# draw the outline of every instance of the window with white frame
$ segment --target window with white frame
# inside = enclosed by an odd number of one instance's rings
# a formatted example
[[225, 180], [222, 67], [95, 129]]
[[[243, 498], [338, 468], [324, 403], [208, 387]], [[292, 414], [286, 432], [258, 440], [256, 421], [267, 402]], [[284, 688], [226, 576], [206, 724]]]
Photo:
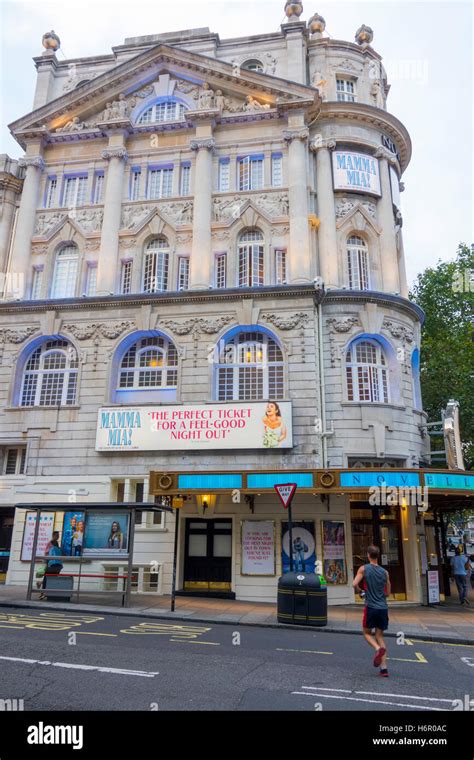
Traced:
[[388, 369], [383, 349], [379, 343], [373, 340], [365, 339], [351, 343], [346, 353], [346, 369], [347, 395], [349, 401], [362, 401], [384, 403], [389, 403]]
[[140, 339], [126, 351], [120, 365], [118, 384], [118, 390], [130, 389], [141, 390], [149, 390], [165, 388], [170, 389], [176, 389], [178, 376], [178, 356], [176, 348], [173, 343], [161, 336], [154, 336]]
[[249, 156], [243, 157], [238, 160], [238, 172], [239, 190], [244, 191], [262, 189], [264, 186], [264, 157], [261, 155], [257, 156]]
[[77, 246], [73, 243], [69, 243], [60, 248], [56, 255], [51, 294], [51, 298], [63, 298], [74, 297], [76, 294], [77, 281], [79, 264], [79, 252]]
[[158, 102], [148, 107], [140, 116], [137, 122], [139, 124], [148, 124], [182, 120], [186, 109], [185, 105], [174, 99], [171, 98], [164, 101]]
[[350, 289], [359, 290], [366, 290], [370, 289], [369, 263], [367, 246], [364, 240], [358, 236], [350, 236], [347, 240], [348, 285]]
[[286, 249], [275, 249], [275, 280], [277, 285], [286, 284], [287, 282], [287, 272], [286, 253]]
[[178, 279], [177, 284], [178, 290], [187, 290], [189, 286], [189, 281], [190, 261], [189, 257], [178, 257]]
[[131, 293], [132, 283], [132, 276], [133, 264], [132, 260], [125, 260], [121, 262], [120, 281], [120, 294], [127, 294]]
[[227, 253], [220, 253], [215, 256], [215, 288], [226, 288], [227, 272]]
[[230, 158], [223, 158], [219, 160], [218, 171], [218, 190], [221, 192], [226, 192], [230, 190]]
[[16, 475], [25, 474], [26, 468], [26, 455], [27, 451], [26, 446], [21, 446], [17, 447], [9, 447], [4, 450], [3, 463], [3, 475]]
[[148, 172], [148, 191], [147, 193], [148, 199], [158, 199], [170, 197], [172, 196], [173, 179], [173, 167], [163, 167], [161, 168], [151, 168]]
[[86, 296], [92, 297], [96, 295], [97, 291], [97, 274], [98, 270], [97, 266], [97, 262], [89, 262], [87, 266], [86, 279]]
[[355, 80], [348, 78], [337, 77], [336, 80], [336, 97], [338, 101], [355, 102], [356, 98]]
[[85, 204], [88, 177], [86, 173], [81, 175], [71, 176], [65, 176], [64, 180], [63, 201], [63, 206], [70, 207], [75, 207]]
[[44, 278], [44, 265], [34, 266], [33, 269], [32, 292], [31, 295], [32, 300], [36, 300], [41, 299], [42, 295], [42, 291]]
[[141, 168], [133, 168], [131, 172], [130, 183], [130, 200], [140, 200]]
[[103, 204], [105, 181], [105, 176], [103, 171], [95, 173], [94, 182], [93, 195], [92, 200], [93, 204]]
[[57, 199], [58, 187], [58, 181], [56, 176], [50, 176], [47, 180], [46, 192], [45, 197], [45, 202], [44, 204], [45, 208], [52, 208], [56, 206], [58, 201]]
[[275, 340], [266, 334], [257, 332], [241, 332], [227, 340], [224, 345], [219, 346], [218, 362], [216, 366], [216, 375], [215, 396], [218, 401], [246, 401], [270, 399], [275, 400], [284, 398], [284, 365], [282, 352]]
[[186, 196], [190, 195], [190, 185], [191, 167], [191, 163], [181, 163], [180, 188], [180, 196]]
[[245, 61], [241, 64], [241, 68], [251, 71], [260, 73], [264, 73], [264, 66], [262, 62], [258, 59], [250, 59]]
[[238, 248], [238, 287], [252, 287], [263, 286], [264, 282], [264, 239], [261, 231], [256, 229], [246, 231], [239, 237]]
[[75, 404], [76, 400], [77, 377], [78, 371], [78, 359], [76, 350], [68, 341], [60, 339], [46, 341], [33, 351], [26, 363], [23, 374], [20, 397], [20, 406], [65, 406]]
[[167, 290], [168, 284], [169, 256], [169, 243], [165, 236], [159, 236], [148, 243], [145, 250], [144, 263], [143, 286], [143, 292], [148, 293], [161, 292]]
[[271, 160], [271, 165], [272, 187], [280, 187], [283, 185], [282, 162], [283, 161], [282, 154], [273, 154]]

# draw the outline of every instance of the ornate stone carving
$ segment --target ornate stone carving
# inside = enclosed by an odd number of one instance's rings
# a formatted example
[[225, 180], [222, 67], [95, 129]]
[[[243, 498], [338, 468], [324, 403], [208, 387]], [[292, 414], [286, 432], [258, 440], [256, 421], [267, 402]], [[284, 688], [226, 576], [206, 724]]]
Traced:
[[262, 319], [272, 324], [277, 328], [281, 330], [291, 330], [300, 327], [306, 326], [309, 318], [308, 314], [304, 312], [298, 312], [291, 315], [287, 315], [271, 313], [266, 313], [262, 314]]
[[63, 126], [55, 130], [56, 133], [67, 133], [78, 132], [86, 129], [90, 129], [95, 127], [95, 122], [91, 121], [89, 122], [81, 121], [77, 115], [71, 119]]
[[187, 244], [191, 242], [193, 238], [192, 233], [187, 233], [185, 234], [177, 234], [176, 239], [177, 243], [182, 244]]
[[271, 217], [280, 216], [287, 216], [289, 212], [289, 203], [288, 194], [284, 193], [272, 194], [265, 193], [257, 196], [237, 195], [230, 198], [214, 198], [213, 205], [213, 216], [215, 221], [228, 221], [232, 219], [236, 219], [240, 217], [242, 209], [246, 202], [250, 200], [255, 206]]
[[213, 151], [215, 148], [215, 142], [214, 138], [201, 138], [197, 139], [190, 140], [190, 149], [193, 151], [206, 150]]
[[33, 256], [46, 254], [48, 251], [48, 245], [32, 245], [32, 254]]
[[215, 108], [215, 95], [214, 91], [207, 82], [203, 82], [205, 83], [193, 93], [193, 97], [196, 101], [196, 106], [198, 110], [211, 110]]
[[320, 71], [316, 71], [313, 75], [311, 82], [312, 86], [317, 89], [321, 98], [323, 102], [327, 101], [327, 79], [325, 79]]
[[363, 207], [370, 215], [374, 219], [376, 219], [376, 204], [372, 202], [365, 200], [348, 199], [346, 196], [341, 199], [337, 199], [335, 204], [336, 210], [336, 217], [338, 221], [343, 218], [359, 205]]
[[143, 222], [147, 218], [150, 213], [158, 208], [159, 213], [164, 215], [171, 221], [177, 225], [182, 224], [188, 224], [192, 223], [193, 213], [193, 201], [176, 201], [167, 203], [160, 203], [158, 206], [154, 205], [142, 205], [124, 206], [122, 212], [121, 229], [133, 229]]
[[211, 318], [204, 318], [196, 317], [180, 322], [173, 320], [163, 320], [161, 324], [167, 327], [173, 332], [178, 335], [183, 335], [191, 333], [196, 336], [201, 333], [210, 334], [214, 334], [218, 332], [235, 318], [230, 315], [225, 315], [221, 317]]
[[350, 331], [359, 321], [357, 317], [354, 316], [350, 317], [331, 317], [326, 320], [326, 324], [334, 331], [340, 333], [345, 333]]
[[277, 60], [272, 53], [268, 51], [265, 53], [264, 70], [264, 74], [274, 75], [276, 70]]
[[122, 92], [119, 96], [118, 100], [106, 103], [106, 107], [102, 113], [101, 122], [107, 122], [115, 120], [123, 120], [129, 117], [130, 112], [136, 104], [135, 98], [126, 99], [125, 95]]
[[283, 132], [283, 139], [287, 142], [291, 142], [296, 139], [298, 140], [305, 141], [309, 138], [309, 129], [306, 127], [300, 127], [302, 128], [285, 130]]
[[103, 209], [81, 209], [74, 212], [73, 218], [87, 234], [98, 231], [101, 229], [103, 220]]
[[363, 68], [362, 66], [359, 66], [349, 59], [346, 58], [340, 62], [333, 64], [332, 68], [340, 71], [352, 73], [361, 73]]
[[7, 343], [19, 344], [23, 342], [35, 332], [38, 330], [38, 327], [32, 326], [28, 326], [20, 329], [4, 329], [0, 330], [0, 343], [4, 344]]
[[270, 104], [266, 103], [261, 103], [252, 96], [247, 94], [245, 102], [243, 105], [243, 112], [253, 112], [265, 110], [269, 110], [271, 108]]
[[371, 85], [370, 90], [371, 104], [379, 108], [384, 108], [384, 99], [382, 87], [380, 80], [375, 80]]
[[65, 214], [59, 212], [51, 214], [42, 213], [37, 215], [35, 224], [34, 235], [39, 235], [43, 236], [47, 234], [60, 224], [65, 218]]
[[91, 240], [87, 240], [85, 244], [85, 250], [89, 252], [98, 250], [100, 247], [100, 238], [96, 238]]
[[113, 158], [118, 158], [126, 162], [128, 159], [128, 154], [127, 150], [123, 147], [118, 147], [116, 148], [112, 148], [104, 149], [101, 154], [104, 160], [109, 160]]
[[336, 140], [331, 138], [327, 139], [322, 139], [320, 135], [319, 135], [312, 139], [309, 144], [309, 148], [311, 152], [316, 152], [321, 149], [334, 150], [336, 147]]
[[40, 156], [35, 156], [33, 157], [23, 157], [18, 160], [18, 166], [22, 168], [27, 168], [32, 166], [43, 171], [45, 166], [44, 159]]
[[68, 331], [79, 340], [87, 340], [94, 336], [101, 335], [106, 338], [112, 339], [116, 338], [129, 329], [135, 326], [135, 322], [128, 320], [112, 322], [91, 323], [83, 325], [74, 323], [64, 324], [64, 329]]
[[177, 79], [175, 86], [177, 90], [186, 94], [196, 93], [200, 90], [196, 85], [186, 80], [181, 79]]
[[412, 343], [414, 340], [414, 334], [412, 330], [404, 325], [390, 320], [385, 319], [383, 323], [383, 327], [395, 338], [401, 340], [405, 343]]
[[375, 153], [375, 158], [386, 159], [389, 164], [397, 164], [397, 157], [393, 153], [383, 146], [379, 146]]
[[133, 93], [133, 95], [142, 99], [146, 98], [153, 94], [154, 90], [153, 84], [150, 84]]

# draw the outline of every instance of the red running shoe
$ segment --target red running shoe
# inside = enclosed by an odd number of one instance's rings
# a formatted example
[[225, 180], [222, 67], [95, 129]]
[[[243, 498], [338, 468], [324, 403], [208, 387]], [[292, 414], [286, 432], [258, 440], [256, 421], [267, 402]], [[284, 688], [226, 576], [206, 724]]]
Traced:
[[381, 677], [385, 677], [385, 678], [389, 676], [388, 671], [387, 669], [381, 669], [379, 674]]
[[381, 663], [383, 657], [386, 653], [386, 649], [382, 647], [377, 650], [373, 662], [374, 667], [379, 667]]

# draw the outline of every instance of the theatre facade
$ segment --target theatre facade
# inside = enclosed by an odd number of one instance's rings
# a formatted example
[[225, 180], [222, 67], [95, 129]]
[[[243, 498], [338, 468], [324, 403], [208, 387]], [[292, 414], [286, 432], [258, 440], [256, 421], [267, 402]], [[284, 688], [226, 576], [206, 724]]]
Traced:
[[[170, 593], [176, 519], [180, 522], [176, 587], [181, 593], [275, 602], [278, 576], [289, 567], [287, 515], [273, 487], [279, 483], [295, 483], [293, 559], [300, 569], [321, 571], [328, 580], [329, 604], [353, 602], [352, 579], [369, 543], [378, 543], [398, 601], [421, 601], [428, 570], [441, 569], [443, 536], [438, 514], [449, 505], [472, 503], [473, 477], [461, 472], [431, 470], [428, 434], [418, 378], [422, 310], [409, 300], [404, 263], [400, 193], [412, 148], [407, 129], [386, 107], [390, 86], [369, 27], [360, 26], [353, 42], [330, 39], [318, 13], [303, 21], [301, 2], [286, 3], [287, 19], [278, 32], [225, 40], [206, 28], [129, 38], [104, 55], [66, 60], [57, 57], [60, 40], [54, 32], [43, 35], [44, 52], [35, 58], [37, 84], [32, 111], [9, 126], [24, 155], [19, 159], [0, 157], [2, 289], [0, 340], [0, 571], [8, 584], [25, 585], [29, 565], [25, 548], [31, 515], [17, 503], [71, 503], [69, 519], [81, 524], [81, 504], [117, 502], [116, 522], [120, 523], [120, 502], [149, 502], [174, 507], [174, 512], [137, 511], [133, 552], [134, 590], [153, 594]], [[126, 524], [120, 525], [125, 544], [100, 562], [91, 554], [91, 573], [117, 575], [126, 564]], [[45, 515], [47, 530], [66, 532], [65, 514]], [[75, 546], [86, 550], [88, 525]]]

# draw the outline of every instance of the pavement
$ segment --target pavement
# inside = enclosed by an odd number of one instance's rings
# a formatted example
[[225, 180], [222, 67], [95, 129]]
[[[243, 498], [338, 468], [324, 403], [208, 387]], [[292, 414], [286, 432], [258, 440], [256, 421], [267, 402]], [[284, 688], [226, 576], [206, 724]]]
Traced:
[[[301, 625], [291, 626], [279, 624], [277, 620], [277, 609], [275, 604], [204, 598], [178, 596], [174, 613], [170, 611], [170, 597], [147, 594], [132, 594], [131, 606], [127, 609], [118, 606], [120, 602], [116, 595], [98, 594], [81, 596], [80, 602], [26, 601], [26, 587], [6, 585], [0, 585], [0, 607], [45, 609], [145, 617], [172, 620], [189, 620], [195, 623], [208, 623], [302, 629]], [[453, 595], [440, 605], [427, 607], [401, 602], [389, 604], [390, 625], [387, 637], [399, 637], [401, 632], [406, 636], [433, 642], [454, 642], [474, 645], [474, 591], [470, 589], [471, 607], [461, 607], [457, 601], [457, 595], [453, 586]], [[328, 610], [328, 625], [317, 630], [329, 633], [360, 633], [362, 610], [362, 604], [330, 606]]]

